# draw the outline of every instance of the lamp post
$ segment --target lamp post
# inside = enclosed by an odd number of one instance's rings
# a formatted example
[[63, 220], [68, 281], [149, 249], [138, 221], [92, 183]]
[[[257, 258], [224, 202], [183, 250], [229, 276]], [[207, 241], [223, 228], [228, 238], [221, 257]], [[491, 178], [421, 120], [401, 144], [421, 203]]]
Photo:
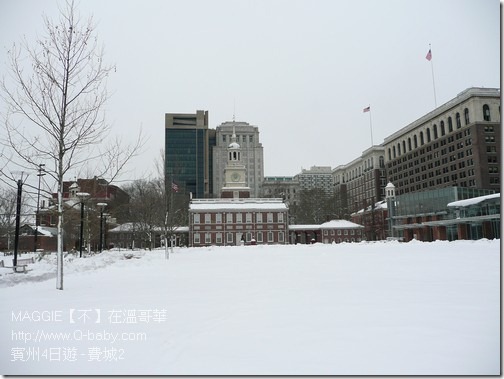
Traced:
[[103, 226], [104, 210], [107, 205], [107, 203], [97, 203], [97, 205], [100, 209], [100, 232], [99, 247], [100, 253], [102, 252], [103, 248]]
[[15, 232], [14, 249], [14, 253], [13, 266], [16, 267], [17, 265], [17, 259], [19, 240], [20, 219], [21, 205], [22, 189], [24, 172], [20, 172], [19, 177], [17, 181], [17, 192], [16, 209]]
[[39, 164], [39, 171], [37, 175], [39, 178], [38, 186], [37, 199], [37, 203], [36, 218], [35, 223], [34, 244], [34, 252], [38, 251], [37, 250], [37, 246], [38, 226], [40, 225], [39, 218], [39, 211], [40, 195], [41, 177], [45, 175], [44, 168], [45, 164]]
[[80, 256], [78, 257], [82, 258], [83, 240], [84, 219], [84, 203], [86, 199], [90, 196], [90, 194], [85, 192], [77, 192], [76, 194], [79, 199], [81, 203], [80, 225], [80, 233], [79, 244]]

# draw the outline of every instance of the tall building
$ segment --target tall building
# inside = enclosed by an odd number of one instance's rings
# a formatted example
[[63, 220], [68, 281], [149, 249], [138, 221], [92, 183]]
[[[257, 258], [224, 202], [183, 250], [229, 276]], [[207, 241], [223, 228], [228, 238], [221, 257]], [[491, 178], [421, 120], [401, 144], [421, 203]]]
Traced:
[[215, 130], [208, 128], [208, 111], [199, 110], [193, 114], [187, 114], [165, 113], [165, 165], [167, 182], [174, 182], [179, 186], [179, 191], [187, 194], [192, 193], [193, 196], [199, 198], [207, 198], [212, 197], [213, 193], [212, 156], [212, 148], [215, 144]]
[[224, 176], [225, 180], [224, 185], [221, 190], [221, 198], [231, 198], [235, 199], [244, 198], [250, 198], [250, 189], [246, 183], [246, 177], [247, 167], [241, 162], [242, 154], [241, 147], [237, 140], [236, 134], [234, 128], [230, 143], [227, 150], [227, 163], [224, 169]]
[[313, 166], [308, 170], [303, 168], [302, 171], [293, 178], [298, 181], [300, 186], [300, 190], [309, 190], [317, 188], [323, 190], [326, 195], [331, 196], [333, 193], [332, 170], [330, 166]]
[[493, 88], [468, 88], [453, 99], [386, 138], [383, 144], [386, 152], [385, 159], [388, 180], [394, 183], [398, 195], [444, 187], [455, 186], [500, 191], [501, 139], [500, 90]]
[[290, 206], [297, 206], [299, 203], [299, 196], [300, 188], [299, 181], [293, 177], [283, 177], [265, 177], [263, 182], [261, 191], [263, 196], [267, 198], [280, 198], [284, 199], [286, 203]]
[[259, 197], [261, 185], [264, 178], [263, 147], [259, 140], [259, 128], [245, 122], [229, 121], [223, 123], [216, 128], [216, 142], [213, 148], [213, 194], [219, 194], [225, 182], [224, 169], [228, 162], [228, 147], [231, 141], [234, 130], [237, 142], [241, 148], [241, 161], [247, 167], [246, 174], [246, 184], [250, 189], [250, 197]]
[[385, 163], [384, 159], [385, 149], [381, 146], [375, 145], [366, 150], [357, 158], [347, 164], [338, 166], [332, 170], [335, 197], [337, 202], [337, 208], [341, 210], [343, 217], [351, 213], [376, 203], [385, 198], [384, 190], [386, 183]]

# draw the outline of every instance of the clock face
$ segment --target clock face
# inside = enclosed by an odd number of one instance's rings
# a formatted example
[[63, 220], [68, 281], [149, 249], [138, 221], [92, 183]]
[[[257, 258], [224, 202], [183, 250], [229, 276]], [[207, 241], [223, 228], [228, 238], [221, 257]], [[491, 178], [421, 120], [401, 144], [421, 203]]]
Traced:
[[240, 179], [240, 174], [236, 172], [235, 172], [231, 174], [231, 180], [234, 182], [238, 182]]

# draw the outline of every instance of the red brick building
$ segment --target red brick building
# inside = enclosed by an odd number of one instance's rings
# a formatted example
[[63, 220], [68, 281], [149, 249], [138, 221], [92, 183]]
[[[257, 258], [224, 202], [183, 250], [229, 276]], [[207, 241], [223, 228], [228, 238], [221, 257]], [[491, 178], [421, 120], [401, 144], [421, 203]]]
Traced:
[[192, 200], [189, 209], [190, 224], [189, 231], [189, 246], [204, 246], [215, 245], [219, 246], [247, 244], [288, 244], [288, 209], [285, 203], [280, 199], [262, 199], [247, 198], [243, 199], [200, 199]]

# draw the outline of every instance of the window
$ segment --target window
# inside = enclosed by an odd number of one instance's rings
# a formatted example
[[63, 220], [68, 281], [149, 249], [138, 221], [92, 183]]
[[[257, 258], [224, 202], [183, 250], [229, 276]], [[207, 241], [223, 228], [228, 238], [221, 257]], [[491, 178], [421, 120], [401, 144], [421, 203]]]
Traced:
[[284, 213], [280, 212], [277, 215], [278, 219], [278, 223], [283, 223], [284, 221]]
[[469, 112], [468, 108], [465, 108], [464, 111], [465, 125], [468, 125], [470, 122], [469, 116]]
[[233, 223], [233, 214], [231, 213], [227, 213], [226, 216], [226, 221], [229, 225], [229, 223]]
[[418, 146], [417, 136], [415, 134], [414, 136], [414, 148], [415, 150]]
[[242, 223], [242, 213], [236, 213], [236, 223]]
[[431, 142], [431, 137], [430, 128], [428, 128], [426, 129], [427, 143]]
[[448, 131], [449, 133], [453, 132], [453, 128], [452, 119], [451, 117], [448, 117]]
[[199, 233], [195, 233], [193, 237], [194, 243], [195, 244], [200, 244], [200, 235]]
[[211, 222], [211, 215], [210, 213], [206, 213], [205, 216], [205, 224], [210, 224]]
[[456, 121], [457, 129], [461, 128], [460, 112], [459, 114], [457, 111], [456, 116]]
[[221, 213], [217, 213], [216, 216], [216, 223], [220, 224], [221, 222], [222, 224], [222, 215]]
[[228, 244], [232, 244], [233, 242], [233, 233], [228, 232], [226, 235], [227, 235], [226, 240]]
[[217, 233], [216, 236], [216, 244], [222, 244], [222, 233]]
[[262, 243], [263, 241], [263, 232], [257, 232], [256, 239], [258, 243]]
[[258, 223], [262, 223], [263, 221], [262, 213], [256, 213], [256, 222]]
[[438, 137], [438, 131], [437, 126], [438, 125], [434, 124], [433, 129], [434, 139], [437, 139]]
[[411, 151], [412, 149], [411, 138], [408, 138], [408, 151]]
[[274, 235], [272, 231], [268, 231], [267, 234], [268, 242], [274, 242]]
[[273, 223], [273, 213], [269, 212], [268, 214], [267, 212], [267, 223]]
[[283, 243], [284, 241], [284, 232], [280, 232], [282, 231], [278, 232], [278, 242]]
[[205, 243], [207, 244], [211, 244], [212, 240], [211, 235], [211, 233], [205, 233]]
[[195, 213], [193, 217], [194, 221], [194, 224], [199, 224], [200, 222], [200, 215], [199, 213]]
[[246, 223], [252, 223], [252, 213], [246, 213]]
[[444, 121], [441, 121], [440, 125], [441, 131], [441, 136], [444, 136], [445, 134], [445, 126]]
[[486, 104], [484, 105], [483, 106], [483, 117], [484, 121], [491, 121], [490, 112], [489, 106]]

